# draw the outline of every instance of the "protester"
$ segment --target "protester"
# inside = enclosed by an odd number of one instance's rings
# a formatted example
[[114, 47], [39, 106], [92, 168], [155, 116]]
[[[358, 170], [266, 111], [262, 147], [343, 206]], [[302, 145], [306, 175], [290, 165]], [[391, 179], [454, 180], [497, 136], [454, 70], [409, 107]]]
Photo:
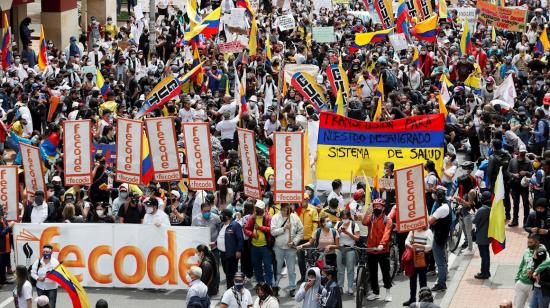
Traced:
[[254, 269], [255, 278], [258, 283], [262, 282], [266, 282], [271, 286], [273, 282], [273, 276], [271, 252], [268, 243], [271, 239], [271, 234], [270, 229], [272, 216], [265, 212], [265, 202], [258, 200], [255, 205], [255, 210], [254, 214], [250, 216], [247, 223], [244, 228], [245, 233], [251, 240], [251, 248], [252, 262]]
[[96, 303], [95, 308], [108, 308], [108, 303], [107, 301], [103, 299], [99, 299]]
[[218, 270], [219, 266], [214, 255], [212, 253], [210, 249], [205, 245], [200, 245], [196, 247], [197, 251], [197, 257], [199, 261], [199, 266], [202, 270], [201, 281], [208, 286], [208, 295], [213, 296], [218, 294], [220, 279]]
[[481, 259], [481, 271], [474, 276], [477, 279], [487, 279], [491, 276], [490, 271], [490, 254], [489, 250], [490, 240], [488, 237], [489, 217], [491, 209], [490, 208], [492, 200], [492, 196], [490, 192], [486, 191], [487, 192], [483, 192], [481, 199], [482, 203], [482, 207], [479, 209], [477, 211], [472, 222], [476, 227], [476, 243], [478, 246]]
[[295, 295], [296, 302], [302, 302], [303, 300], [302, 308], [321, 308], [319, 294], [322, 294], [322, 283], [321, 271], [318, 267], [313, 267], [307, 270], [307, 279], [300, 285], [299, 289]]
[[208, 295], [208, 287], [201, 281], [202, 271], [200, 267], [196, 266], [192, 266], [189, 272], [189, 279], [190, 277], [189, 288], [187, 294], [185, 307], [197, 307], [210, 307], [210, 299]]
[[13, 292], [14, 302], [16, 307], [23, 308], [32, 308], [32, 286], [29, 280], [28, 272], [26, 267], [21, 265], [17, 265], [15, 273], [15, 288]]
[[320, 295], [321, 308], [342, 308], [342, 297], [340, 289], [338, 285], [337, 278], [337, 271], [335, 267], [329, 266], [325, 266], [322, 271], [322, 272], [326, 278], [326, 281], [324, 285], [324, 289]]
[[275, 297], [273, 292], [272, 287], [265, 283], [260, 283], [255, 287], [255, 291], [258, 296], [255, 300], [253, 306], [255, 308], [279, 308], [279, 300]]
[[36, 280], [36, 291], [39, 296], [45, 295], [49, 299], [48, 303], [50, 308], [55, 308], [56, 304], [58, 283], [46, 277], [47, 273], [53, 270], [59, 265], [59, 261], [55, 258], [52, 257], [53, 246], [47, 244], [42, 247], [42, 258], [37, 259], [33, 264], [31, 268], [31, 277]]
[[221, 212], [221, 220], [223, 224], [216, 240], [216, 246], [220, 252], [221, 264], [226, 277], [226, 284], [228, 290], [233, 286], [233, 278], [237, 272], [239, 259], [241, 258], [243, 250], [243, 230], [240, 224], [232, 218], [232, 214], [230, 210], [227, 209]]
[[252, 297], [250, 291], [244, 288], [244, 275], [240, 272], [234, 273], [234, 278], [232, 282], [232, 287], [228, 287], [228, 288], [224, 293], [221, 300], [220, 307], [223, 308], [250, 308], [253, 306], [253, 302]]
[[345, 286], [345, 278], [347, 275], [348, 287], [345, 292], [349, 295], [353, 295], [354, 274], [354, 270], [356, 259], [356, 254], [354, 248], [359, 238], [360, 233], [358, 224], [353, 220], [350, 210], [346, 210], [342, 212], [342, 221], [336, 224], [336, 230], [338, 231], [340, 240], [339, 241], [340, 246], [336, 253], [337, 257], [338, 283], [343, 290]]
[[432, 197], [434, 201], [432, 213], [428, 219], [428, 222], [433, 230], [434, 238], [432, 249], [433, 255], [437, 269], [437, 280], [434, 286], [431, 290], [434, 291], [444, 291], [447, 289], [446, 284], [448, 268], [447, 267], [447, 259], [445, 255], [445, 246], [449, 236], [449, 232], [452, 220], [451, 209], [450, 205], [446, 201], [446, 189], [442, 186], [436, 186]]
[[[433, 233], [428, 227], [423, 230], [410, 231], [405, 242], [407, 248], [411, 250], [413, 254], [419, 253], [412, 258], [424, 258], [424, 265], [426, 262], [426, 255], [424, 254], [431, 250], [433, 243]], [[415, 302], [416, 302], [417, 288], [417, 279], [421, 289], [427, 287], [427, 267], [425, 266], [415, 266], [414, 271], [410, 278], [410, 295], [409, 300], [403, 303], [403, 306], [408, 306]]]
[[532, 276], [534, 269], [533, 256], [540, 251], [547, 253], [545, 246], [540, 244], [539, 236], [535, 234], [530, 234], [527, 243], [527, 248], [524, 252], [515, 279], [514, 307], [524, 307], [526, 303], [530, 301], [532, 295], [533, 283]]

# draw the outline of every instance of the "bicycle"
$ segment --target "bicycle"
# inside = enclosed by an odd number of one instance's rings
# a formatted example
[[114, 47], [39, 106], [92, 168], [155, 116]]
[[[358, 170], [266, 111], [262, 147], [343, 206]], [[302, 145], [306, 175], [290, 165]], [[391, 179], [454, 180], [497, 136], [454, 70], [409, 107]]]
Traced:
[[397, 242], [397, 232], [395, 228], [392, 231], [390, 245], [389, 249], [390, 267], [390, 275], [392, 282], [395, 277], [397, 273], [399, 270], [400, 263], [399, 256], [399, 252]]
[[305, 256], [306, 265], [306, 269], [309, 269], [313, 267], [318, 267], [317, 262], [320, 258], [324, 257], [324, 253], [320, 250], [317, 248], [303, 248], [303, 249]]
[[356, 308], [363, 308], [363, 301], [367, 296], [369, 289], [370, 273], [367, 264], [368, 256], [367, 252], [374, 251], [379, 251], [379, 248], [372, 248], [352, 247], [357, 253], [357, 261], [356, 278], [355, 282], [356, 286], [356, 290], [355, 294], [356, 298]]
[[461, 210], [462, 207], [454, 200], [451, 203], [451, 207], [454, 212], [456, 217], [456, 221], [454, 223], [451, 227], [449, 235], [448, 245], [447, 246], [449, 251], [453, 253], [456, 251], [459, 245], [463, 231], [462, 228], [463, 224]]

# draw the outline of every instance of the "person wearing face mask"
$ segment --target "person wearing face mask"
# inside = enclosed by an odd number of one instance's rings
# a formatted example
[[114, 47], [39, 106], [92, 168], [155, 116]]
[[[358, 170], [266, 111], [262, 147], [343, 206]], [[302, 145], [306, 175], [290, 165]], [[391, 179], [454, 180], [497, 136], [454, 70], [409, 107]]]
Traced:
[[216, 240], [216, 246], [220, 253], [220, 258], [223, 270], [226, 276], [226, 286], [228, 290], [233, 286], [233, 282], [238, 268], [238, 264], [243, 248], [244, 241], [242, 227], [237, 221], [232, 218], [233, 214], [230, 210], [227, 209], [222, 211], [221, 218], [223, 224]]
[[435, 187], [432, 193], [432, 197], [434, 201], [428, 221], [428, 222], [431, 227], [434, 235], [434, 240], [432, 250], [435, 263], [437, 267], [437, 280], [435, 285], [432, 289], [432, 291], [445, 291], [448, 268], [447, 267], [447, 260], [445, 254], [445, 246], [449, 236], [449, 232], [452, 220], [451, 207], [447, 201], [446, 196], [447, 191], [445, 187], [439, 185]]
[[266, 206], [264, 202], [260, 200], [257, 200], [255, 206], [255, 213], [251, 215], [244, 229], [245, 234], [251, 239], [251, 251], [255, 277], [257, 282], [266, 282], [270, 285], [272, 285], [273, 278], [271, 245], [273, 241], [270, 231], [271, 221], [272, 217], [265, 210]]
[[201, 277], [203, 273], [201, 268], [197, 266], [192, 266], [188, 272], [189, 280], [189, 288], [187, 292], [186, 298], [186, 302], [184, 307], [192, 308], [197, 307], [210, 307], [210, 298], [208, 295], [208, 288], [203, 281], [202, 283]]
[[320, 218], [320, 225], [312, 235], [309, 241], [301, 245], [297, 246], [298, 251], [302, 251], [304, 247], [305, 248], [312, 246], [325, 253], [324, 261], [326, 265], [336, 266], [337, 262], [335, 251], [340, 245], [338, 232], [333, 228], [333, 223], [328, 217]]
[[252, 296], [249, 290], [244, 287], [244, 274], [240, 272], [234, 274], [234, 278], [231, 282], [232, 287], [228, 288], [224, 293], [221, 300], [220, 308], [253, 308], [253, 303]]
[[168, 215], [163, 211], [159, 209], [159, 204], [157, 198], [150, 198], [149, 200], [145, 201], [144, 206], [145, 204], [145, 209], [146, 213], [143, 218], [143, 224], [146, 225], [153, 225], [153, 224], [157, 227], [163, 226], [166, 227], [170, 226], [170, 221]]
[[47, 244], [42, 247], [42, 257], [37, 259], [33, 264], [31, 268], [31, 276], [36, 282], [36, 287], [37, 295], [40, 296], [44, 295], [48, 297], [51, 308], [55, 308], [56, 304], [57, 292], [58, 284], [54, 281], [48, 278], [46, 278], [46, 274], [56, 268], [60, 264], [58, 260], [52, 256], [53, 248], [50, 244]]
[[475, 238], [476, 236], [476, 243], [478, 246], [481, 259], [481, 268], [480, 272], [475, 275], [474, 278], [484, 280], [482, 279], [487, 279], [491, 276], [490, 271], [490, 254], [489, 249], [490, 239], [488, 238], [489, 218], [490, 213], [491, 209], [492, 195], [490, 191], [486, 191], [482, 193], [481, 200], [482, 205], [480, 209], [477, 210], [472, 222], [476, 227]]
[[307, 272], [307, 279], [301, 285], [294, 298], [296, 302], [302, 302], [303, 300], [302, 308], [320, 308], [319, 294], [322, 294], [321, 275], [321, 270], [317, 267], [311, 267]]
[[112, 208], [112, 215], [116, 217], [118, 216], [118, 213], [121, 207], [125, 205], [129, 200], [128, 184], [125, 183], [120, 185], [118, 189], [119, 193], [118, 197], [114, 200], [113, 201], [111, 208]]
[[53, 220], [54, 209], [47, 204], [45, 200], [45, 196], [44, 192], [39, 190], [35, 192], [34, 201], [26, 206], [25, 207], [23, 215], [22, 222], [27, 223], [41, 223]]
[[204, 202], [201, 206], [201, 215], [197, 216], [192, 219], [192, 226], [208, 227], [210, 231], [210, 242], [209, 244], [212, 249], [215, 249], [216, 245], [216, 241], [218, 237], [220, 230], [221, 221], [219, 216], [211, 212], [212, 206], [208, 203]]
[[354, 272], [354, 268], [356, 260], [355, 250], [353, 250], [360, 237], [359, 225], [354, 221], [351, 213], [349, 210], [345, 210], [342, 214], [342, 221], [336, 224], [336, 229], [339, 233], [340, 241], [340, 248], [336, 251], [338, 268], [338, 283], [341, 288], [344, 289], [346, 275], [348, 282], [348, 287], [346, 291], [347, 295], [353, 295]]
[[10, 254], [11, 252], [10, 240], [10, 236], [13, 234], [12, 230], [15, 223], [14, 221], [8, 222], [6, 218], [7, 210], [7, 204], [0, 204], [0, 286], [13, 282], [7, 280], [6, 275], [6, 270], [8, 267], [11, 272]]
[[[317, 208], [314, 205], [310, 204], [308, 199], [311, 198], [309, 194], [310, 193], [306, 193], [305, 200], [300, 207], [296, 208], [296, 213], [298, 216], [303, 227], [303, 238], [299, 242], [297, 246], [300, 246], [304, 244], [309, 242], [317, 229], [319, 220]], [[301, 276], [301, 277], [298, 283], [301, 283], [305, 281], [306, 266], [305, 255], [303, 251], [298, 251], [297, 255], [298, 257], [298, 264]], [[308, 184], [312, 186], [314, 184]]]
[[320, 302], [322, 308], [342, 308], [342, 297], [341, 290], [337, 282], [337, 269], [333, 266], [325, 266], [322, 271], [322, 277], [323, 289], [321, 293], [319, 298]]
[[550, 225], [550, 216], [548, 213], [548, 209], [549, 203], [547, 198], [540, 198], [535, 201], [534, 206], [534, 211], [530, 212], [528, 217], [524, 226], [524, 230], [531, 234], [536, 234], [539, 236], [541, 244], [542, 244], [546, 247], [550, 247], [550, 237], [549, 233]]
[[94, 216], [92, 212], [92, 217], [88, 217], [88, 222], [101, 223], [114, 223], [114, 218], [108, 212], [108, 208], [105, 203], [101, 202], [98, 202], [95, 206], [94, 211], [95, 209], [95, 214]]
[[89, 61], [91, 61], [91, 65], [95, 66], [97, 68], [101, 69], [101, 62], [104, 56], [103, 52], [100, 51], [98, 42], [93, 44], [93, 49], [87, 53]]
[[538, 234], [529, 234], [527, 241], [527, 247], [524, 252], [515, 277], [514, 298], [514, 302], [513, 307], [525, 307], [525, 304], [530, 301], [532, 295], [533, 285], [533, 280], [532, 275], [535, 269], [533, 258], [534, 255], [540, 252], [548, 253], [545, 246], [540, 244], [540, 240]]
[[126, 223], [139, 224], [143, 223], [143, 219], [145, 214], [145, 210], [144, 206], [140, 202], [140, 196], [136, 193], [132, 192], [129, 196], [125, 203], [119, 207], [117, 215], [119, 223]]

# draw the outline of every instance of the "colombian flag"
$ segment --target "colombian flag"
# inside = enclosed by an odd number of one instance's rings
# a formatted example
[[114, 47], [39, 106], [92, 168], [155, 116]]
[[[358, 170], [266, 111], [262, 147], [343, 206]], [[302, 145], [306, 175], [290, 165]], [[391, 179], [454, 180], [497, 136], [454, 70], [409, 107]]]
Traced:
[[48, 64], [47, 53], [47, 48], [43, 26], [41, 26], [41, 31], [39, 43], [38, 65], [42, 71], [46, 68]]
[[153, 173], [152, 162], [150, 152], [148, 139], [145, 133], [146, 132], [142, 132], [142, 158], [141, 156], [142, 161], [141, 180], [143, 184], [147, 185], [153, 178]]
[[100, 70], [98, 68], [97, 70], [97, 77], [96, 75], [97, 81], [97, 85], [100, 90], [100, 92], [104, 99], [105, 98], [106, 98], [109, 91], [109, 86], [105, 81], [103, 76]]
[[242, 7], [246, 9], [250, 12], [250, 14], [254, 16], [255, 14], [255, 13], [249, 1], [250, 0], [237, 0], [236, 5], [238, 7]]
[[380, 75], [380, 77], [376, 90], [375, 95], [379, 97], [375, 113], [373, 117], [373, 121], [379, 121], [382, 111], [382, 105], [384, 101], [384, 88], [382, 75]]
[[4, 25], [4, 32], [3, 30], [4, 35], [2, 40], [2, 44], [1, 48], [2, 52], [2, 69], [7, 70], [12, 63], [12, 56], [10, 48], [11, 40], [11, 30], [7, 16], [7, 13], [4, 13], [3, 15]]
[[540, 52], [543, 53], [549, 49], [550, 49], [550, 42], [548, 38], [547, 29], [545, 26], [544, 29], [539, 37], [535, 46], [535, 49]]
[[218, 31], [219, 31], [221, 14], [221, 6], [219, 7], [213, 11], [203, 19], [202, 25], [206, 25], [206, 26], [202, 31], [201, 33], [207, 38], [217, 35]]
[[465, 17], [464, 22], [463, 30], [460, 43], [460, 51], [461, 55], [466, 55], [471, 48], [471, 35], [469, 29], [469, 24], [467, 19]]
[[185, 7], [186, 7], [186, 12], [190, 20], [190, 27], [193, 28], [193, 26], [198, 25], [200, 22], [200, 17], [197, 13], [198, 7], [197, 0], [188, 0]]
[[407, 5], [405, 1], [404, 0], [400, 0], [397, 12], [396, 29], [397, 33], [404, 33], [407, 40], [408, 41], [410, 41], [409, 22], [409, 13]]
[[246, 94], [246, 68], [243, 72], [241, 80], [239, 86], [239, 92], [241, 107], [241, 112], [246, 112], [248, 108], [247, 109]]
[[90, 308], [88, 297], [84, 289], [80, 284], [75, 276], [70, 273], [62, 263], [54, 269], [46, 274], [46, 277], [58, 283], [68, 294], [71, 299], [74, 308]]
[[504, 199], [505, 193], [502, 170], [501, 166], [495, 185], [494, 190], [494, 197], [490, 211], [488, 232], [488, 236], [491, 240], [491, 245], [493, 252], [495, 255], [501, 251], [505, 248], [505, 216]]
[[389, 33], [393, 31], [394, 28], [390, 28], [388, 29], [380, 30], [375, 32], [359, 33], [355, 34], [355, 39], [349, 48], [349, 52], [355, 52], [362, 48], [364, 48], [367, 44], [371, 43], [375, 43], [380, 41], [387, 37]]
[[266, 35], [265, 48], [265, 56], [266, 64], [271, 65], [271, 61], [272, 57], [271, 48], [270, 35], [268, 34]]
[[429, 42], [435, 42], [437, 38], [437, 29], [438, 15], [436, 14], [431, 17], [421, 22], [416, 23], [413, 28], [412, 33], [417, 39]]

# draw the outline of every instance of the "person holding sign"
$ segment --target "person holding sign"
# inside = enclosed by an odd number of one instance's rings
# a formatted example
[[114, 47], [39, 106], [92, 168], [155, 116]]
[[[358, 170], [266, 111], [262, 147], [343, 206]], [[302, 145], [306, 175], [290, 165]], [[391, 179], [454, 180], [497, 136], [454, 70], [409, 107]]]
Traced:
[[424, 266], [415, 262], [415, 266], [413, 274], [410, 277], [410, 299], [402, 304], [407, 307], [416, 301], [417, 283], [417, 278], [421, 288], [427, 287], [427, 268], [425, 262], [426, 253], [432, 249], [433, 241], [433, 233], [429, 228], [425, 227], [424, 229], [409, 232], [405, 242], [406, 247], [411, 250], [414, 254], [413, 258], [424, 258]]

